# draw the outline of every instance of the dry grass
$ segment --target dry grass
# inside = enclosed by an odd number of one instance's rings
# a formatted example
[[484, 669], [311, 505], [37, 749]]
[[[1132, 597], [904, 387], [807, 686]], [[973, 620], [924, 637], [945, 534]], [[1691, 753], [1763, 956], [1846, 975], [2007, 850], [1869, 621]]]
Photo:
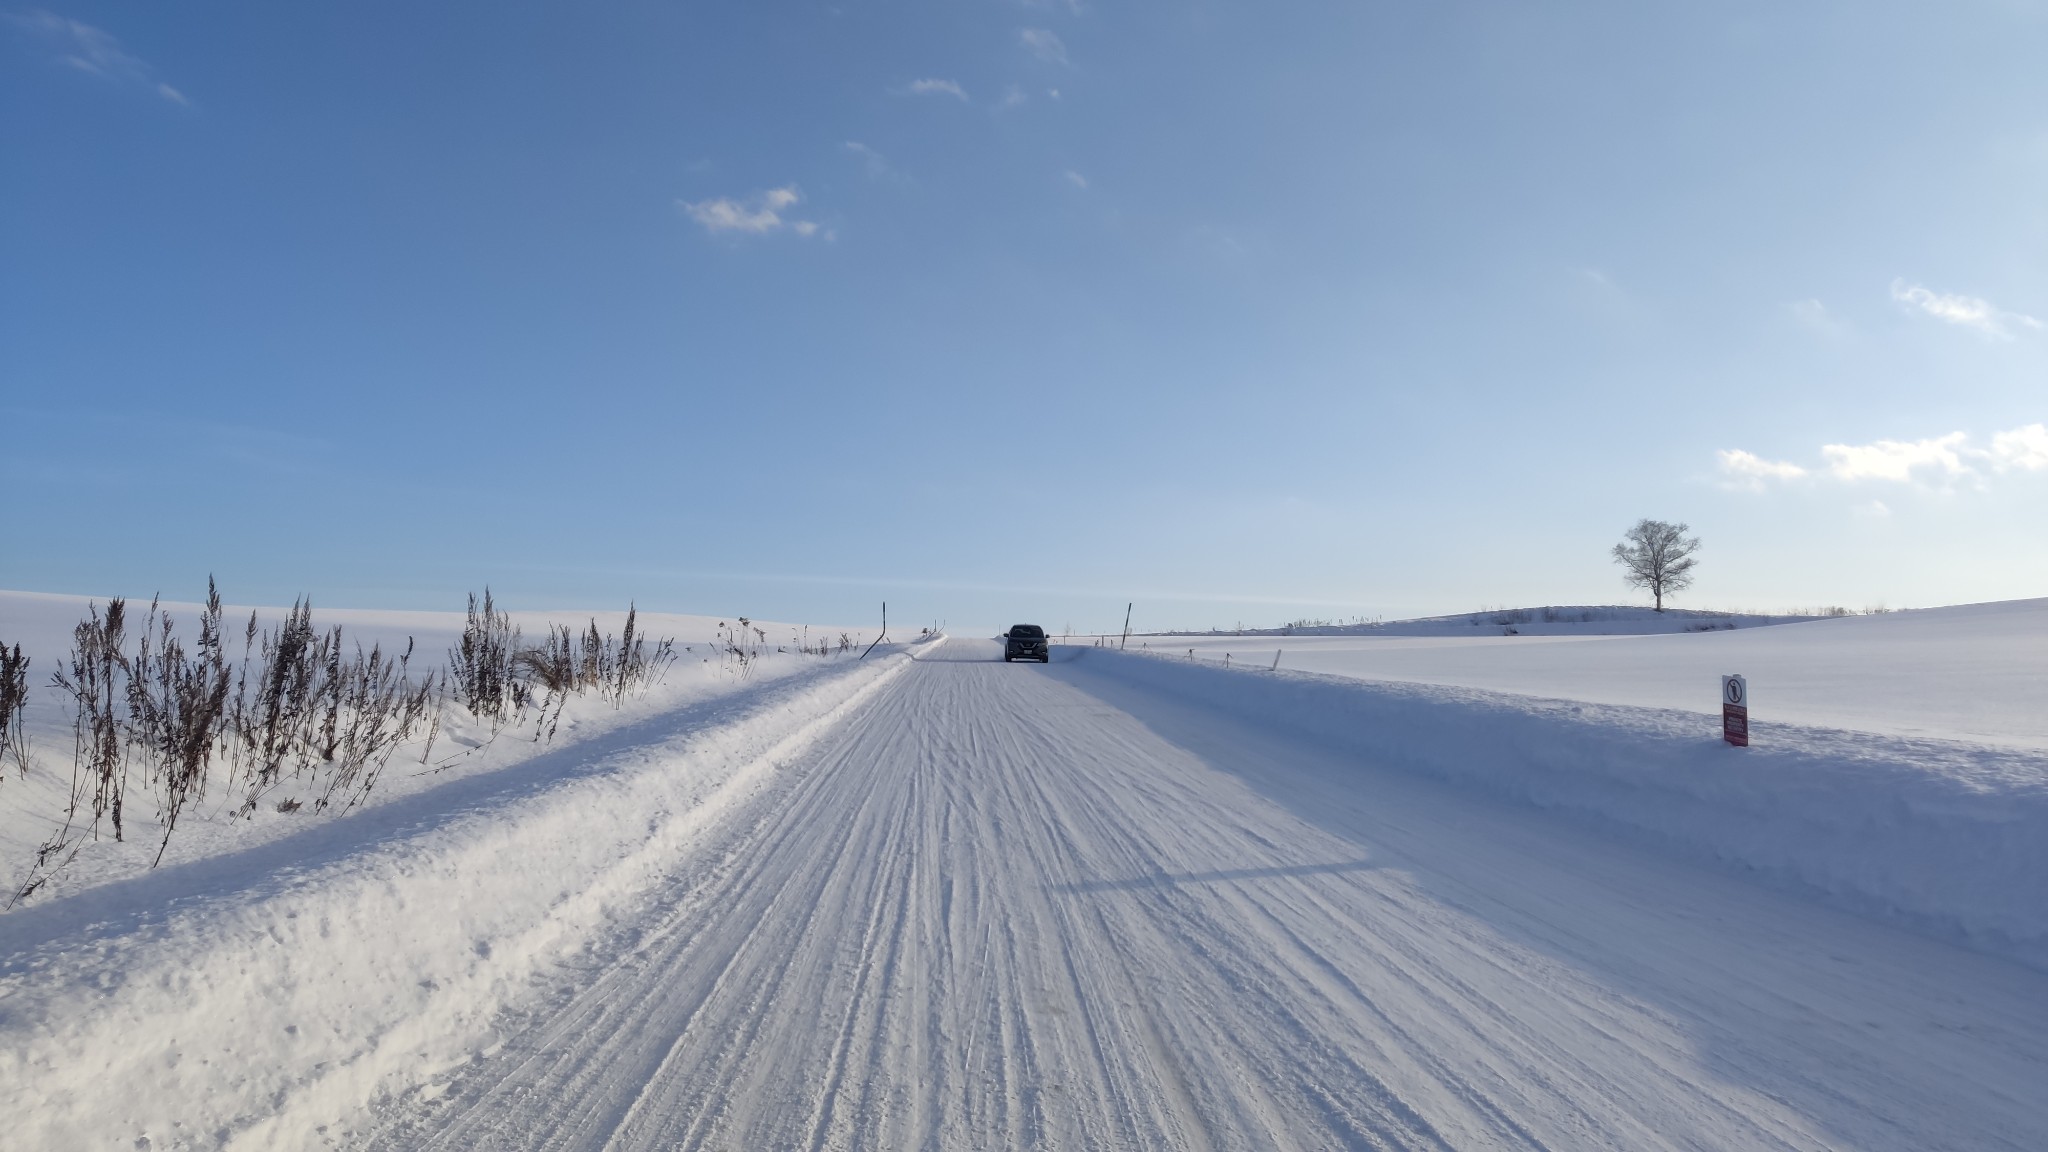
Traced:
[[[118, 842], [127, 836], [129, 787], [138, 782], [154, 800], [162, 833], [153, 862], [159, 864], [182, 815], [216, 786], [226, 786], [237, 816], [248, 816], [281, 784], [297, 785], [273, 806], [280, 812], [298, 811], [309, 797], [313, 811], [347, 811], [367, 800], [395, 749], [425, 730], [425, 760], [451, 705], [490, 722], [493, 736], [539, 705], [534, 739], [552, 738], [568, 698], [592, 692], [616, 706], [658, 684], [676, 657], [673, 640], [649, 641], [630, 606], [622, 635], [552, 626], [541, 646], [522, 647], [520, 632], [486, 593], [470, 597], [465, 631], [445, 668], [415, 677], [411, 642], [397, 655], [346, 643], [341, 627], [316, 627], [310, 602], [300, 598], [274, 628], [264, 629], [253, 612], [243, 630], [239, 662], [229, 660], [219, 593], [212, 582], [190, 642], [169, 613], [153, 600], [137, 628], [126, 600], [95, 606], [74, 630], [72, 652], [50, 681], [68, 696], [73, 710], [73, 777], [64, 822], [41, 848], [14, 901], [27, 897], [106, 828]], [[11, 755], [25, 773], [28, 748], [21, 717], [28, 700], [28, 660], [17, 647], [0, 649], [0, 765]], [[745, 664], [758, 654], [764, 634], [744, 620], [729, 642]]]

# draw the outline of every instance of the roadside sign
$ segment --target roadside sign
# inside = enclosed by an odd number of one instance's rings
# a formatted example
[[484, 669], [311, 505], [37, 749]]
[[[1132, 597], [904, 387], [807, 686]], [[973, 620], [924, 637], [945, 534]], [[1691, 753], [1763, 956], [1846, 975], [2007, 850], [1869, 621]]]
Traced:
[[1746, 679], [1738, 674], [1721, 677], [1723, 715], [1723, 739], [1732, 746], [1745, 747], [1749, 745], [1748, 716], [1748, 700]]

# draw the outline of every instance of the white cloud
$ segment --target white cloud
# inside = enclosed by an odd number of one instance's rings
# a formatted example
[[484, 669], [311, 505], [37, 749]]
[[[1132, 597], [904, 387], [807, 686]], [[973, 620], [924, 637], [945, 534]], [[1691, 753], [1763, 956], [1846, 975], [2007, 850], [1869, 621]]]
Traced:
[[1825, 444], [1821, 450], [1832, 476], [1843, 481], [1880, 480], [1911, 483], [1918, 474], [1932, 472], [1947, 479], [1962, 476], [1973, 472], [1965, 456], [1967, 435], [1961, 431], [1943, 436], [1915, 441], [1880, 440], [1868, 445]]
[[720, 198], [695, 202], [677, 200], [678, 208], [711, 233], [733, 232], [747, 234], [766, 234], [786, 229], [807, 237], [819, 232], [816, 222], [788, 218], [785, 212], [800, 202], [801, 196], [795, 185], [789, 185], [766, 191], [744, 199]]
[[156, 79], [152, 67], [123, 49], [115, 37], [101, 29], [41, 9], [7, 16], [10, 22], [49, 43], [57, 53], [60, 62], [77, 71], [109, 82], [148, 90], [159, 98], [183, 106], [190, 106], [190, 100], [177, 89]]
[[1067, 181], [1077, 189], [1086, 190], [1089, 186], [1088, 180], [1081, 174], [1073, 170], [1065, 170], [1064, 176]]
[[2048, 469], [2048, 425], [2036, 423], [1996, 434], [1992, 440], [1991, 457], [2000, 470], [2016, 468], [2032, 471]]
[[963, 87], [955, 81], [947, 79], [928, 78], [916, 80], [909, 85], [908, 90], [912, 95], [941, 95], [950, 96], [965, 102], [969, 98]]
[[[1970, 435], [1960, 431], [1921, 440], [1879, 440], [1866, 444], [1825, 444], [1819, 449], [1824, 461], [1820, 476], [1846, 484], [1871, 482], [1911, 484], [1927, 487], [1948, 487], [1964, 479], [1981, 488], [1991, 474], [2017, 471], [2048, 472], [2048, 423], [2036, 423], [1994, 433], [1987, 448], [1972, 444]], [[1802, 480], [1817, 473], [1797, 463], [1768, 460], [1742, 449], [1725, 449], [1717, 452], [1725, 487], [1762, 492], [1770, 484]]]
[[1020, 37], [1024, 45], [1036, 56], [1043, 61], [1064, 65], [1069, 63], [1065, 45], [1058, 36], [1049, 30], [1043, 29], [1027, 28], [1020, 31]]
[[1721, 468], [1732, 486], [1761, 491], [1768, 482], [1797, 480], [1808, 474], [1806, 469], [1796, 464], [1767, 460], [1743, 449], [1726, 449], [1718, 452], [1721, 462]]
[[1004, 110], [1021, 106], [1028, 102], [1028, 96], [1022, 87], [1016, 84], [1012, 84], [1007, 87], [1001, 100], [997, 105], [998, 110]]
[[1954, 294], [1939, 294], [1919, 285], [1895, 279], [1890, 287], [1892, 299], [1948, 323], [1970, 328], [1995, 337], [2011, 339], [2013, 326], [2039, 330], [2044, 327], [2043, 322], [2029, 315], [2004, 311], [1984, 299]]

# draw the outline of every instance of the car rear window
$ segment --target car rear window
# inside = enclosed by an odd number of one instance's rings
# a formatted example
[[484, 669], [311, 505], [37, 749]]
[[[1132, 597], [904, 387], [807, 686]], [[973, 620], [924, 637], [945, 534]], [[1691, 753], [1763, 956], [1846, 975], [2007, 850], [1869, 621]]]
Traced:
[[1042, 638], [1045, 634], [1040, 626], [1032, 625], [1014, 625], [1010, 631], [1011, 636], [1022, 638]]

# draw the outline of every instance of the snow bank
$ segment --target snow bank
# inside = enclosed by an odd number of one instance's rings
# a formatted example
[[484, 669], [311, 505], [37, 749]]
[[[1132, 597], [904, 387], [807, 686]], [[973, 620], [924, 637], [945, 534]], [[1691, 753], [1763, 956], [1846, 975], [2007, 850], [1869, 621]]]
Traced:
[[169, 869], [0, 917], [0, 1116], [9, 1117], [7, 1144], [25, 1148], [108, 1146], [280, 1148], [347, 1141], [335, 1125], [377, 1094], [419, 1084], [486, 1047], [492, 1018], [531, 993], [536, 975], [566, 960], [613, 914], [632, 905], [689, 851], [696, 833], [767, 784], [776, 768], [908, 664], [900, 653], [767, 684], [740, 701], [713, 701], [517, 767], [330, 822], [288, 842]]
[[1207, 663], [1085, 649], [1076, 670], [1111, 677], [1353, 751], [1375, 764], [1411, 770], [1596, 822], [1824, 896], [1836, 904], [2048, 968], [2048, 754], [2034, 750], [1757, 722], [1751, 748], [1735, 749], [1718, 740], [1718, 721], [1690, 712], [1547, 699], [1451, 686], [1357, 681], [1313, 674], [1226, 669]]

